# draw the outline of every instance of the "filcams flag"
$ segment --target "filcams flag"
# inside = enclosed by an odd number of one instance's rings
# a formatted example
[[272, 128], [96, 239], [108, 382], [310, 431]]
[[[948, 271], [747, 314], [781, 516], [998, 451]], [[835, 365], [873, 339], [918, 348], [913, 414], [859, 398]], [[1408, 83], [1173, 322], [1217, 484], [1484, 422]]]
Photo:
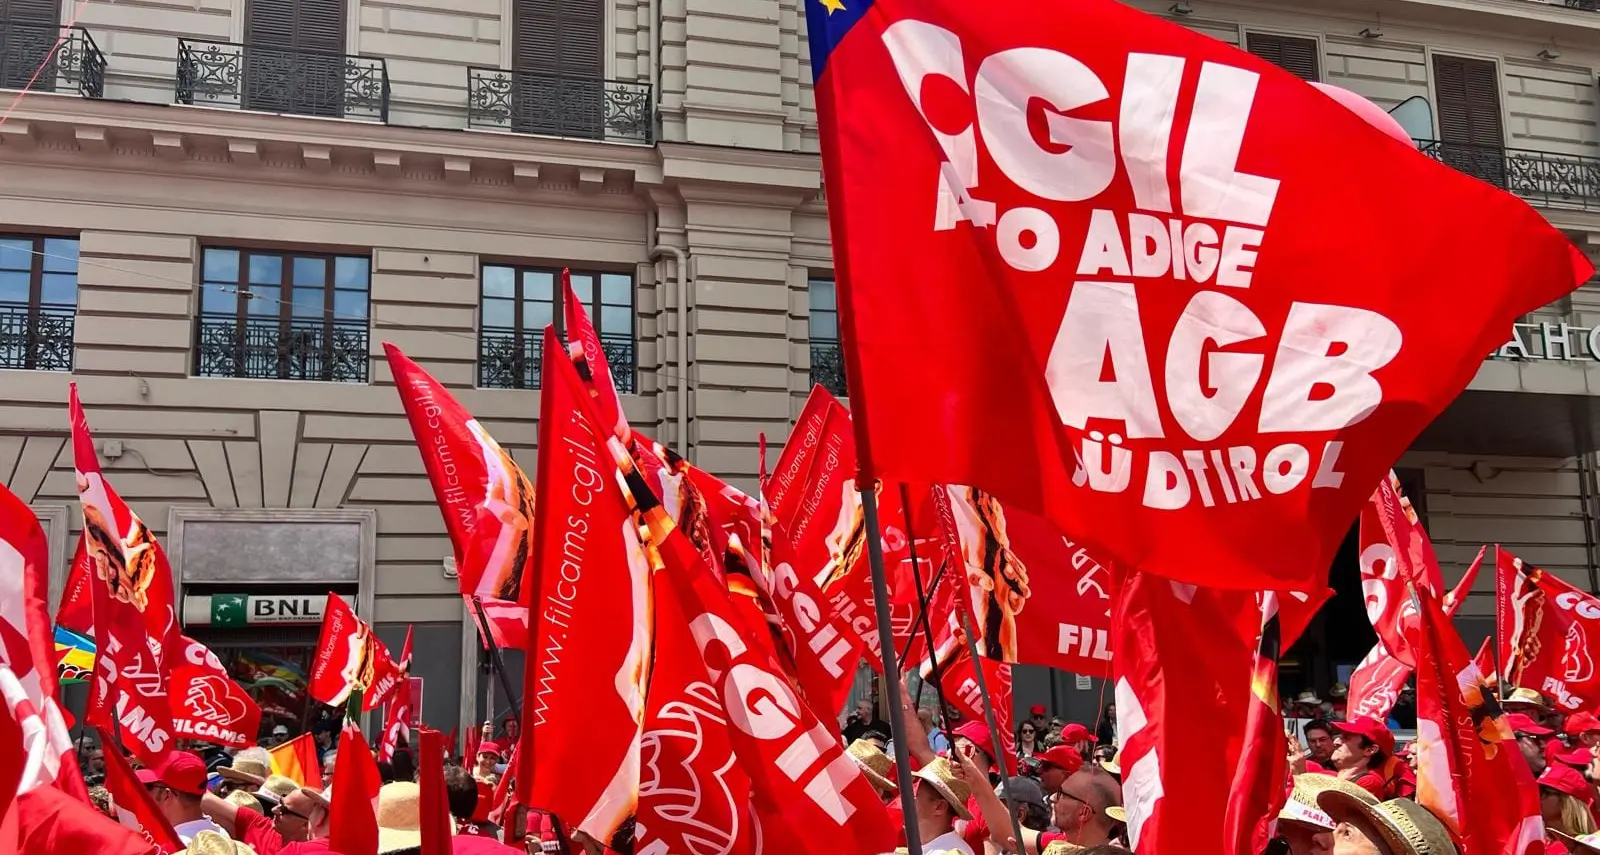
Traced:
[[171, 694], [174, 731], [180, 737], [235, 748], [256, 745], [261, 715], [258, 704], [231, 676], [213, 652], [203, 644], [186, 636], [180, 636], [181, 657], [173, 662]]
[[70, 385], [69, 410], [77, 486], [82, 509], [85, 550], [93, 574], [94, 634], [99, 655], [87, 719], [105, 729], [115, 715], [123, 743], [147, 766], [158, 766], [172, 749], [174, 737], [170, 692], [173, 658], [181, 654], [171, 572], [165, 553], [151, 531], [104, 479], [75, 385]]
[[1516, 318], [1565, 295], [1593, 274], [1593, 266], [1560, 232], [1518, 199], [1421, 155], [1290, 73], [1250, 54], [1113, 1], [805, 0], [847, 374], [865, 478], [974, 485], [1101, 548], [1105, 560], [1193, 583], [1252, 590], [1314, 590], [1370, 489], [1423, 428], [1461, 392]]
[[358, 617], [343, 597], [329, 593], [314, 658], [311, 665], [307, 691], [313, 699], [330, 706], [342, 707], [358, 692], [364, 697], [365, 710], [375, 709], [400, 685], [405, 683], [405, 671], [394, 662], [386, 646], [374, 633], [371, 626]]
[[1600, 712], [1600, 630], [1600, 600], [1537, 567], [1528, 564], [1496, 545], [1496, 569], [1498, 642], [1501, 646], [1499, 661], [1504, 673], [1503, 686], [1533, 688], [1549, 698], [1558, 711], [1567, 714], [1581, 711]]

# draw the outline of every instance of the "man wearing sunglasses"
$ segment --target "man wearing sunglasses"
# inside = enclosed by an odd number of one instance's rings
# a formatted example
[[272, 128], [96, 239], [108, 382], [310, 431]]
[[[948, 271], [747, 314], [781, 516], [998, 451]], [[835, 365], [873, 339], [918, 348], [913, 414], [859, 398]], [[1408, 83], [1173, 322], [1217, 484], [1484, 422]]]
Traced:
[[171, 753], [165, 763], [158, 767], [137, 770], [137, 778], [151, 795], [151, 799], [186, 846], [198, 832], [207, 830], [225, 833], [223, 829], [205, 816], [202, 807], [202, 797], [206, 790], [207, 772], [205, 763], [193, 754], [175, 751]]
[[279, 803], [269, 809], [270, 818], [248, 808], [242, 808], [209, 794], [204, 797], [204, 807], [217, 822], [232, 830], [234, 838], [254, 848], [259, 855], [338, 855], [329, 846], [330, 820], [328, 795], [322, 791], [303, 787], [288, 793]]

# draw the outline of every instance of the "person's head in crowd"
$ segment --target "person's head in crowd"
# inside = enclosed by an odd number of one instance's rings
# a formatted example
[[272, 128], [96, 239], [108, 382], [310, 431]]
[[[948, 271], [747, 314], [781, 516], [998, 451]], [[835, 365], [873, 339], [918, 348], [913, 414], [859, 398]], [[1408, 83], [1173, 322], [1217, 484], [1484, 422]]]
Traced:
[[175, 827], [203, 819], [201, 800], [206, 790], [207, 773], [204, 762], [193, 754], [174, 750], [158, 767], [141, 769], [136, 772], [137, 778], [149, 794], [156, 807], [171, 825]]
[[404, 781], [411, 781], [416, 779], [416, 772], [415, 759], [411, 751], [404, 748], [399, 748], [394, 752], [392, 763], [395, 780]]
[[256, 850], [248, 845], [233, 840], [218, 831], [203, 830], [196, 834], [186, 847], [175, 855], [257, 855]]
[[1392, 732], [1382, 723], [1370, 718], [1359, 718], [1346, 721], [1332, 723], [1334, 748], [1330, 756], [1333, 768], [1338, 772], [1346, 773], [1358, 770], [1375, 770], [1380, 768], [1395, 750], [1395, 738]]
[[109, 791], [103, 785], [96, 785], [88, 788], [88, 794], [92, 805], [109, 818], [118, 819], [117, 815], [114, 809]]
[[498, 764], [504, 761], [504, 752], [496, 742], [486, 741], [479, 745], [475, 760], [477, 776], [482, 779], [495, 775], [495, 769]]
[[261, 741], [262, 745], [269, 748], [282, 744], [289, 740], [289, 730], [287, 726], [283, 724], [275, 724], [272, 729], [269, 736]]
[[1019, 751], [1037, 751], [1040, 744], [1040, 732], [1033, 719], [1025, 720], [1019, 727], [1016, 738], [1016, 744]]
[[994, 770], [997, 756], [994, 746], [994, 741], [988, 727], [980, 721], [970, 721], [961, 725], [953, 733], [952, 748], [971, 758], [978, 768], [984, 770]]
[[1081, 754], [1073, 747], [1066, 745], [1059, 745], [1049, 749], [1039, 756], [1039, 780], [1046, 794], [1057, 794], [1068, 777], [1083, 768], [1084, 762]]
[[256, 794], [240, 790], [236, 790], [225, 795], [226, 801], [239, 807], [246, 808], [263, 815], [267, 814], [268, 810], [260, 797]]
[[859, 739], [847, 746], [847, 754], [860, 767], [863, 774], [886, 803], [894, 799], [898, 788], [895, 782], [896, 771], [893, 759], [888, 756], [883, 749], [865, 739]]
[[1332, 753], [1334, 749], [1333, 730], [1328, 721], [1319, 718], [1306, 723], [1302, 730], [1307, 748], [1309, 758], [1326, 767], [1330, 767]]
[[1588, 712], [1580, 712], [1567, 717], [1562, 730], [1572, 741], [1575, 746], [1593, 748], [1600, 745], [1600, 719]]
[[265, 749], [256, 747], [239, 750], [231, 759], [230, 764], [216, 769], [220, 779], [216, 794], [224, 797], [235, 791], [249, 791], [260, 787], [271, 773], [270, 757]]
[[321, 768], [321, 777], [323, 789], [330, 786], [333, 778], [337, 757], [337, 750], [331, 750], [323, 753], [320, 758]]
[[323, 729], [319, 729], [314, 734], [314, 740], [319, 752], [326, 752], [335, 749], [334, 734], [330, 731]]
[[1300, 692], [1293, 700], [1293, 713], [1296, 718], [1314, 719], [1323, 717], [1322, 699], [1313, 690]]
[[503, 727], [506, 739], [508, 745], [512, 745], [519, 739], [520, 733], [520, 723], [514, 715], [509, 714], [504, 718]]
[[1410, 799], [1396, 799], [1372, 804], [1341, 790], [1327, 790], [1318, 795], [1318, 805], [1332, 820], [1335, 826], [1328, 838], [1329, 847], [1323, 850], [1333, 855], [1457, 855], [1458, 851], [1446, 826], [1428, 810]]
[[1364, 803], [1376, 804], [1378, 799], [1359, 786], [1330, 775], [1314, 773], [1306, 773], [1294, 776], [1292, 789], [1289, 797], [1279, 814], [1277, 827], [1279, 846], [1275, 851], [1289, 855], [1327, 855], [1325, 845], [1336, 824], [1329, 815], [1318, 806], [1317, 797], [1326, 790], [1339, 790]]
[[1519, 749], [1526, 760], [1533, 774], [1537, 776], [1543, 772], [1546, 765], [1545, 745], [1554, 732], [1523, 712], [1515, 712], [1507, 715], [1507, 722], [1515, 735]]
[[384, 785], [379, 792], [376, 816], [379, 836], [377, 852], [381, 855], [419, 850], [421, 843], [420, 787], [414, 782], [392, 782]]
[[330, 802], [328, 794], [322, 790], [305, 787], [300, 787], [286, 795], [272, 810], [275, 830], [288, 842], [306, 841], [326, 838], [330, 832]]
[[1594, 750], [1587, 746], [1580, 745], [1572, 747], [1557, 744], [1550, 756], [1556, 763], [1567, 766], [1583, 774], [1587, 773], [1595, 757]]
[[1502, 705], [1507, 713], [1519, 713], [1524, 714], [1538, 723], [1543, 724], [1548, 711], [1548, 707], [1543, 695], [1534, 689], [1519, 687], [1512, 688], [1502, 701]]
[[299, 784], [293, 780], [279, 775], [269, 775], [262, 784], [253, 793], [267, 809], [268, 814], [290, 794], [299, 789]]
[[889, 734], [879, 729], [874, 728], [870, 728], [863, 732], [862, 738], [876, 746], [880, 750], [886, 751], [890, 741]]
[[471, 821], [476, 809], [479, 795], [476, 781], [466, 769], [458, 765], [450, 764], [445, 767], [445, 780], [447, 800], [451, 816], [455, 818], [458, 824]]
[[1541, 812], [1546, 828], [1561, 831], [1574, 837], [1595, 833], [1597, 829], [1592, 813], [1595, 799], [1594, 790], [1581, 774], [1568, 766], [1558, 763], [1547, 767], [1538, 778]]
[[1043, 790], [1038, 782], [1031, 778], [1023, 776], [1016, 776], [1006, 779], [1004, 788], [996, 786], [996, 795], [1009, 801], [1016, 811], [1016, 818], [1024, 829], [1046, 830], [1052, 824], [1052, 814]]
[[392, 761], [383, 760], [379, 760], [375, 762], [379, 773], [380, 780], [384, 785], [399, 780], [395, 774]]
[[951, 759], [940, 757], [912, 774], [916, 780], [914, 798], [918, 828], [924, 841], [930, 841], [953, 832], [956, 819], [971, 820], [972, 816], [966, 806], [971, 794], [971, 787], [957, 772]]
[[1106, 811], [1110, 808], [1122, 806], [1121, 788], [1116, 779], [1102, 770], [1092, 766], [1081, 769], [1067, 778], [1058, 791], [1053, 810], [1053, 823], [1066, 837], [1069, 842], [1079, 846], [1091, 846], [1109, 842], [1118, 824]]
[[873, 702], [870, 699], [865, 698], [857, 700], [854, 713], [851, 718], [863, 722], [870, 722], [875, 718]]
[[1339, 715], [1335, 716], [1342, 718], [1347, 707], [1348, 697], [1348, 687], [1346, 683], [1336, 683], [1330, 688], [1328, 702], [1333, 711]]
[[936, 730], [933, 712], [930, 708], [919, 708], [917, 714], [918, 719], [926, 733], [932, 734]]
[[1086, 754], [1093, 750], [1096, 739], [1095, 735], [1084, 725], [1074, 722], [1070, 723], [1063, 723], [1060, 727], [1060, 738], [1062, 743], [1077, 748], [1081, 754]]
[[1034, 725], [1036, 732], [1042, 734], [1047, 726], [1046, 706], [1042, 704], [1035, 704], [1031, 706], [1029, 711], [1030, 715], [1028, 721]]

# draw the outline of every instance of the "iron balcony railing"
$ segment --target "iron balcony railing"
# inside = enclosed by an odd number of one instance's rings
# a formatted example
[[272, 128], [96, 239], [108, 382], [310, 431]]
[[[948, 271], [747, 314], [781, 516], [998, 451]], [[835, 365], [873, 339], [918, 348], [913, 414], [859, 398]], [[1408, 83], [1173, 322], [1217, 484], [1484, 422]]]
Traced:
[[76, 91], [86, 97], [103, 98], [106, 59], [86, 29], [79, 27], [63, 27], [52, 24], [8, 20], [0, 22], [0, 88], [58, 92]]
[[548, 73], [472, 67], [468, 69], [468, 127], [521, 133], [650, 144], [655, 136], [650, 84]]
[[390, 98], [386, 61], [382, 58], [345, 55], [259, 45], [178, 40], [176, 95], [178, 103], [228, 107], [266, 112], [387, 122]]
[[367, 383], [369, 358], [369, 328], [365, 321], [285, 320], [278, 317], [251, 318], [243, 320], [233, 315], [200, 316], [197, 323], [195, 351], [195, 376], [301, 380], [356, 383]]
[[[537, 389], [540, 384], [542, 340], [538, 335], [519, 333], [514, 329], [489, 327], [481, 329], [478, 368], [478, 387], [486, 388]], [[621, 393], [634, 393], [636, 389], [636, 347], [632, 336], [601, 334], [601, 345], [606, 354], [615, 387]]]
[[1418, 140], [1418, 148], [1425, 154], [1458, 170], [1516, 194], [1533, 203], [1546, 206], [1600, 210], [1600, 158], [1547, 152], [1426, 140]]
[[821, 386], [837, 396], [845, 396], [847, 392], [846, 381], [841, 344], [838, 340], [812, 339], [810, 343], [810, 374], [812, 383]]
[[75, 308], [70, 306], [30, 306], [26, 303], [0, 302], [0, 368], [59, 371], [70, 371], [73, 364], [74, 344]]

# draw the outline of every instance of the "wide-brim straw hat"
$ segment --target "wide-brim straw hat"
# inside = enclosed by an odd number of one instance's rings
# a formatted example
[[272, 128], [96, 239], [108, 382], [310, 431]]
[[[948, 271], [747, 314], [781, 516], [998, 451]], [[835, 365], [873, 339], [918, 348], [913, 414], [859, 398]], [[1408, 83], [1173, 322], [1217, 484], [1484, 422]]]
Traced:
[[234, 841], [222, 834], [212, 831], [200, 831], [191, 840], [186, 849], [180, 851], [177, 855], [257, 855], [256, 850], [246, 844]]
[[1394, 855], [1460, 855], [1446, 826], [1426, 808], [1409, 799], [1396, 799], [1370, 804], [1342, 790], [1326, 790], [1318, 795], [1318, 806], [1336, 822], [1351, 822], [1364, 830], [1377, 834], [1388, 851]]
[[420, 824], [420, 786], [412, 782], [392, 782], [380, 788], [376, 816], [379, 835], [378, 855], [419, 847], [422, 840]]
[[1543, 708], [1547, 705], [1547, 701], [1542, 694], [1535, 690], [1523, 687], [1516, 687], [1502, 700], [1502, 706], [1512, 704], [1523, 704]]
[[873, 743], [863, 739], [855, 741], [848, 746], [847, 752], [860, 768], [866, 778], [881, 792], [896, 792], [898, 787], [891, 777], [894, 773], [893, 760]]
[[300, 784], [292, 779], [278, 775], [269, 775], [254, 793], [264, 804], [278, 804], [289, 795], [300, 789]]
[[248, 808], [258, 813], [265, 815], [266, 811], [265, 805], [259, 797], [251, 793], [241, 790], [236, 790], [228, 795], [224, 800], [239, 807]]
[[1127, 823], [1127, 813], [1125, 808], [1121, 806], [1113, 805], [1107, 807], [1104, 811], [1105, 815], [1117, 823]]
[[1325, 830], [1331, 830], [1335, 825], [1334, 820], [1318, 806], [1318, 796], [1323, 792], [1331, 790], [1341, 791], [1354, 798], [1369, 804], [1376, 804], [1378, 799], [1359, 786], [1331, 775], [1316, 773], [1304, 773], [1294, 776], [1292, 792], [1279, 814], [1279, 820], [1297, 822]]
[[1086, 847], [1061, 841], [1054, 841], [1042, 851], [1041, 855], [1071, 855], [1075, 853], [1086, 851]]
[[1549, 833], [1563, 841], [1567, 846], [1570, 855], [1588, 855], [1588, 853], [1600, 853], [1600, 833], [1592, 834], [1581, 837], [1575, 837], [1560, 831], [1549, 829]]
[[252, 759], [235, 757], [232, 766], [219, 767], [215, 772], [225, 779], [258, 787], [264, 784], [271, 773], [268, 765]]
[[1100, 767], [1107, 772], [1120, 778], [1122, 774], [1120, 763], [1122, 754], [1119, 750], [1110, 759], [1099, 762]]
[[970, 786], [963, 780], [956, 776], [949, 760], [943, 757], [939, 757], [912, 775], [933, 787], [945, 800], [951, 804], [957, 816], [970, 822], [973, 818], [966, 805], [971, 795]]

